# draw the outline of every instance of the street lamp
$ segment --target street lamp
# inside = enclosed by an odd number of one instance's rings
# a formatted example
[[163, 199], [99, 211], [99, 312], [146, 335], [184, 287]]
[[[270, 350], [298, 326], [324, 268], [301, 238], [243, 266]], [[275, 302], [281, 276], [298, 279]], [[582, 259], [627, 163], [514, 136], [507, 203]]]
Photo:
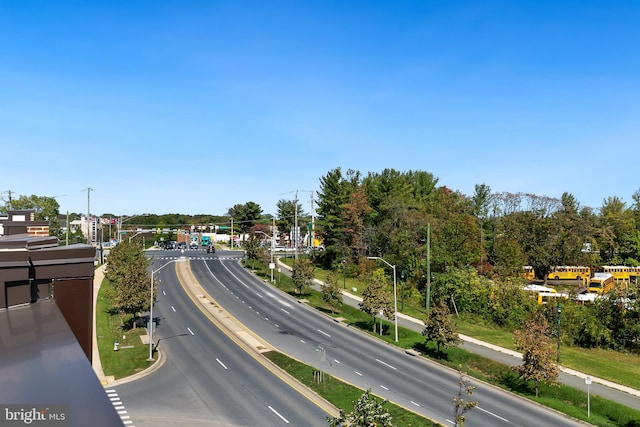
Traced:
[[149, 355], [147, 361], [154, 361], [152, 353], [153, 349], [153, 297], [154, 279], [154, 275], [162, 269], [168, 265], [173, 263], [186, 261], [186, 259], [183, 255], [182, 257], [175, 259], [169, 261], [158, 268], [151, 271], [150, 292], [150, 305], [149, 328]]
[[343, 258], [342, 262], [343, 276], [343, 289], [346, 289], [346, 258]]
[[557, 361], [559, 364], [560, 360], [560, 345], [561, 337], [560, 339], [561, 333], [561, 316], [562, 306], [559, 302], [557, 305], [557, 315], [558, 313], [557, 320], [557, 325], [558, 329], [557, 334], [558, 335], [557, 340], [558, 338], [557, 345]]
[[131, 242], [133, 238], [134, 238], [139, 235], [146, 233], [152, 232], [152, 230], [143, 230], [135, 233], [134, 235], [129, 237], [129, 242]]
[[403, 270], [401, 273], [401, 289], [402, 287], [401, 296], [401, 311], [404, 311], [404, 300], [405, 282], [405, 274]]
[[272, 236], [270, 236], [264, 232], [259, 230], [257, 230], [254, 232], [262, 234], [268, 238], [269, 238], [271, 242], [270, 259], [270, 265], [269, 265], [271, 277], [271, 283], [275, 282], [274, 281], [274, 275], [273, 270], [275, 269], [274, 258], [274, 253], [275, 247], [274, 249], [275, 238]]
[[398, 338], [397, 307], [396, 282], [396, 266], [391, 264], [382, 258], [380, 257], [366, 257], [371, 260], [375, 259], [383, 262], [393, 269], [393, 281], [394, 303], [394, 314], [395, 334], [395, 342], [398, 342]]

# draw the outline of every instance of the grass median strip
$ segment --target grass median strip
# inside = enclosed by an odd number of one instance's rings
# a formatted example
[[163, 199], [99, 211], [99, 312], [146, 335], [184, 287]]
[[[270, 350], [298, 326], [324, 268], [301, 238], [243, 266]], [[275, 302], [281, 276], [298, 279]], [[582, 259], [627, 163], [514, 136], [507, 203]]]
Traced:
[[[292, 376], [338, 408], [343, 410], [348, 413], [352, 411], [354, 403], [365, 391], [345, 383], [337, 379], [326, 373], [322, 374], [322, 382], [318, 382], [318, 374], [316, 369], [310, 366], [295, 360], [281, 353], [274, 351], [265, 353], [266, 357], [286, 371]], [[386, 402], [385, 407], [393, 418], [393, 426], [416, 427], [438, 426], [440, 424], [435, 424], [423, 417], [389, 402]]]

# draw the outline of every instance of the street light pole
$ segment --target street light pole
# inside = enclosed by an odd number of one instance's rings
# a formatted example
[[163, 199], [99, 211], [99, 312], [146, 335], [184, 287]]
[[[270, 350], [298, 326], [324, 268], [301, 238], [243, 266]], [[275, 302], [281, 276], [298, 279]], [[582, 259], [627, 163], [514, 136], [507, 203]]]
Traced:
[[560, 339], [561, 333], [561, 316], [562, 306], [559, 302], [557, 305], [557, 315], [558, 313], [557, 320], [557, 329], [558, 327], [557, 333], [558, 337], [557, 338], [557, 361], [559, 364], [560, 360], [560, 347], [561, 337]]
[[179, 258], [171, 260], [156, 269], [151, 271], [150, 292], [150, 305], [149, 328], [149, 353], [147, 361], [153, 361], [153, 353], [152, 355], [153, 347], [153, 297], [154, 279], [154, 275], [162, 269], [168, 265], [174, 263], [179, 262], [183, 262], [187, 259], [183, 256]]
[[396, 275], [396, 266], [391, 264], [382, 258], [380, 257], [368, 257], [368, 259], [375, 259], [379, 260], [383, 262], [393, 269], [393, 282], [394, 304], [394, 315], [395, 337], [395, 342], [398, 342], [398, 333], [397, 308]]
[[343, 258], [342, 262], [343, 276], [343, 289], [346, 289], [346, 258]]
[[269, 267], [271, 272], [271, 283], [275, 282], [274, 281], [274, 275], [273, 271], [275, 267], [274, 260], [274, 238], [263, 232], [259, 230], [254, 231], [258, 233], [265, 235], [266, 237], [270, 239], [271, 243], [270, 258], [270, 263]]

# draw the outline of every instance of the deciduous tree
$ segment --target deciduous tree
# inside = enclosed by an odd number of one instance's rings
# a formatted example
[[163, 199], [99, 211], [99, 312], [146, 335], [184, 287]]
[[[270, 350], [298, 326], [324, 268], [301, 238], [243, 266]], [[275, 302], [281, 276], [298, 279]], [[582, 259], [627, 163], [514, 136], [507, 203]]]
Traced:
[[325, 286], [322, 287], [322, 298], [324, 302], [328, 304], [331, 308], [331, 309], [335, 314], [336, 309], [342, 302], [342, 292], [337, 282], [336, 275], [332, 272], [328, 276], [326, 280]]
[[[114, 307], [121, 313], [136, 315], [135, 314], [149, 309], [150, 278], [150, 274], [147, 270], [149, 263], [144, 255], [143, 250], [141, 246], [124, 240], [111, 250], [105, 272], [105, 278], [111, 282], [114, 292], [112, 296], [114, 301]], [[154, 300], [156, 287], [154, 286]]]
[[391, 292], [389, 291], [384, 272], [384, 268], [374, 270], [369, 279], [366, 287], [363, 292], [362, 301], [359, 305], [362, 311], [372, 316], [373, 324], [373, 331], [375, 334], [376, 328], [375, 316], [381, 312], [386, 317], [393, 320], [395, 316]]
[[425, 323], [425, 327], [422, 332], [427, 342], [432, 341], [436, 342], [438, 357], [440, 357], [440, 348], [443, 347], [455, 346], [461, 342], [456, 326], [450, 318], [450, 312], [446, 304], [441, 300], [428, 314]]
[[469, 384], [469, 381], [465, 378], [465, 374], [459, 369], [459, 379], [458, 386], [459, 384], [458, 394], [452, 398], [454, 410], [455, 427], [463, 427], [466, 420], [466, 416], [465, 413], [478, 405], [478, 401], [468, 401], [464, 399], [464, 393], [468, 396], [472, 396], [475, 389], [475, 387]]
[[309, 286], [314, 276], [314, 269], [313, 265], [309, 259], [302, 257], [294, 261], [292, 267], [292, 281], [296, 287], [299, 293], [301, 294], [305, 286]]
[[553, 343], [548, 334], [548, 323], [545, 317], [535, 313], [524, 323], [523, 328], [514, 332], [514, 342], [518, 350], [522, 351], [523, 355], [522, 358], [523, 364], [512, 368], [519, 374], [521, 380], [534, 382], [536, 398], [539, 392], [539, 383], [542, 382], [551, 385], [556, 384], [559, 373], [559, 367], [553, 362], [555, 355]]
[[354, 405], [353, 411], [347, 414], [344, 410], [340, 410], [340, 414], [338, 418], [328, 418], [329, 426], [334, 427], [393, 427], [392, 418], [388, 411], [383, 406], [388, 401], [376, 399], [372, 394], [369, 388], [358, 400]]

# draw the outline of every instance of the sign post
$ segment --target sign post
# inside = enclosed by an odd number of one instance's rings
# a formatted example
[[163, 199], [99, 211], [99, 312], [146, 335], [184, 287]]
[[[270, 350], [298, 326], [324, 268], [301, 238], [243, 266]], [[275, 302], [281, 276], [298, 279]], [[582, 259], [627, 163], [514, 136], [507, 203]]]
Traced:
[[585, 382], [587, 386], [587, 395], [588, 405], [587, 403], [588, 411], [588, 417], [590, 417], [590, 385], [592, 381], [591, 377], [590, 376], [586, 376], [585, 378]]

